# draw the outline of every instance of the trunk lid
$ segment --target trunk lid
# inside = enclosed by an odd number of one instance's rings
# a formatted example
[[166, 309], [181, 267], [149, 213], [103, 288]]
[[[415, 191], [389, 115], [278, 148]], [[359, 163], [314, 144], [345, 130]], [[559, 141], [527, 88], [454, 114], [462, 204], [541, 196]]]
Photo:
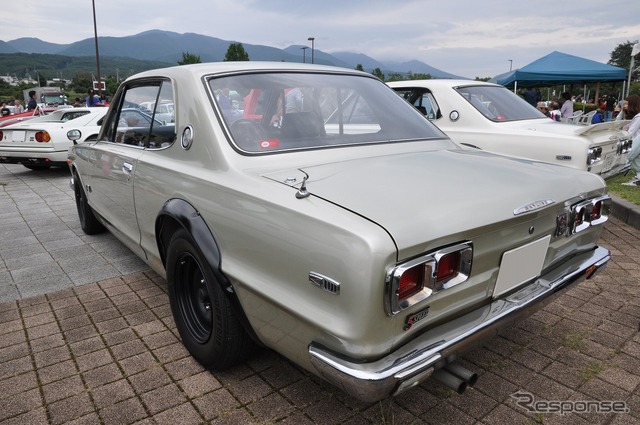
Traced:
[[[427, 241], [432, 241], [472, 229], [495, 225], [515, 218], [514, 210], [540, 201], [553, 200], [556, 207], [584, 192], [586, 187], [592, 192], [604, 192], [604, 184], [600, 178], [589, 173], [555, 165], [523, 159], [515, 159], [480, 151], [457, 150], [406, 153], [351, 160], [336, 163], [305, 166], [298, 174], [297, 183], [290, 185], [299, 187], [303, 171], [309, 176], [305, 186], [311, 194], [343, 207], [380, 225], [392, 236], [403, 256], [412, 255], [413, 247], [419, 252]], [[284, 177], [291, 177], [292, 171], [282, 171], [265, 177], [286, 183]], [[529, 214], [521, 214], [522, 220]]]

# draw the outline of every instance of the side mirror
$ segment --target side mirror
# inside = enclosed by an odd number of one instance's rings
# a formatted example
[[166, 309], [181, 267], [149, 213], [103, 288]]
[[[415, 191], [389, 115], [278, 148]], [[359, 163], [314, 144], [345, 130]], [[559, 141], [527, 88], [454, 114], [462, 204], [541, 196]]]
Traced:
[[77, 142], [82, 136], [82, 134], [80, 130], [74, 129], [73, 130], [69, 130], [67, 133], [67, 138], [73, 142], [75, 146], [78, 142]]

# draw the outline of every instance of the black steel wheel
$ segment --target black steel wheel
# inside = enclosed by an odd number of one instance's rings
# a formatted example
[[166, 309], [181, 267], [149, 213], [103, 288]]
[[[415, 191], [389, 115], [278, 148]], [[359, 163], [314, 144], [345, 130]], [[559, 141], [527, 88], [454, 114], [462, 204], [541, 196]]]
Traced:
[[223, 369], [243, 361], [254, 351], [255, 345], [238, 320], [216, 277], [191, 236], [186, 230], [180, 229], [173, 236], [168, 246], [166, 268], [170, 302], [174, 319], [184, 345], [196, 360], [209, 369]]
[[178, 308], [180, 309], [180, 315], [184, 320], [184, 325], [187, 331], [197, 344], [203, 344], [210, 340], [213, 332], [213, 315], [211, 298], [205, 277], [198, 262], [190, 252], [182, 252], [177, 260], [179, 264], [175, 271], [175, 279], [181, 284], [174, 288]]

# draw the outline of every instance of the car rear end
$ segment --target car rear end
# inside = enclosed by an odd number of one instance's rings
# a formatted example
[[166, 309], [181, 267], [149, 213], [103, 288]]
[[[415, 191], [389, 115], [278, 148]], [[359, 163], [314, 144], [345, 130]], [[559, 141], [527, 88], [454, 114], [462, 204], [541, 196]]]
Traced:
[[604, 178], [619, 174], [628, 168], [627, 161], [627, 155], [632, 146], [632, 141], [629, 133], [623, 130], [624, 121], [609, 122], [596, 124], [580, 128], [576, 130], [576, 135], [582, 138], [586, 138], [589, 143], [586, 162], [587, 164], [587, 170], [597, 174]]
[[[609, 260], [609, 252], [596, 244], [609, 213], [610, 199], [601, 178], [588, 173], [545, 164], [511, 160], [483, 153], [483, 161], [491, 166], [482, 172], [471, 167], [447, 173], [447, 154], [437, 154], [429, 163], [416, 159], [416, 164], [423, 162], [432, 173], [442, 175], [442, 182], [433, 182], [432, 191], [400, 201], [410, 193], [400, 189], [397, 197], [388, 192], [386, 201], [403, 212], [393, 212], [394, 208], [374, 210], [365, 216], [386, 228], [398, 246], [398, 263], [386, 267], [382, 298], [385, 318], [372, 323], [353, 323], [369, 330], [361, 332], [370, 340], [342, 341], [340, 346], [328, 346], [324, 342], [314, 341], [309, 346], [310, 361], [321, 376], [359, 398], [369, 401], [400, 393], [422, 382], [433, 375], [450, 383], [459, 391], [476, 380], [472, 372], [456, 374], [450, 370], [459, 370], [456, 358], [466, 350], [495, 335], [503, 326], [527, 316], [541, 307], [554, 295], [576, 283], [594, 276]], [[355, 211], [366, 211], [366, 204], [350, 200], [362, 185], [357, 175], [343, 171], [345, 198], [330, 197], [333, 201]], [[415, 154], [400, 161], [410, 177], [426, 183], [411, 163]], [[381, 355], [359, 357], [357, 351], [383, 346], [386, 339], [389, 350]], [[329, 199], [320, 186], [310, 178], [308, 187], [310, 192]], [[327, 170], [326, 175], [316, 177], [323, 182], [338, 174], [333, 170]], [[389, 168], [399, 170], [392, 159], [386, 158]], [[392, 176], [380, 175], [380, 184]], [[481, 155], [458, 153], [460, 157]], [[304, 170], [312, 176], [317, 175], [313, 170]], [[367, 175], [367, 180], [378, 179], [372, 175]]]
[[0, 162], [7, 163], [18, 163], [47, 166], [52, 165], [65, 165], [68, 153], [68, 148], [71, 143], [54, 143], [52, 135], [49, 131], [43, 128], [33, 127], [21, 127], [17, 126], [0, 129]]

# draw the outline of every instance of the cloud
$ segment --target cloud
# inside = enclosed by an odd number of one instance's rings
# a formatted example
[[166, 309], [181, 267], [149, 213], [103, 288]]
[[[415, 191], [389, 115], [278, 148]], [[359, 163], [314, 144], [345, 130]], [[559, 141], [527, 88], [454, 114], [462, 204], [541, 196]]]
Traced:
[[[611, 0], [604, 4], [598, 0], [584, 0], [579, 3], [539, 0], [534, 3], [509, 0], [488, 0], [481, 2], [462, 0], [400, 0], [396, 2], [385, 0], [325, 0], [320, 3], [295, 0], [228, 0], [163, 2], [159, 0], [112, 0], [95, 3], [99, 36], [119, 37], [156, 29], [185, 33], [196, 33], [251, 44], [259, 44], [282, 48], [295, 44], [308, 44], [307, 37], [314, 36], [316, 48], [327, 52], [348, 51], [363, 53], [380, 60], [420, 60], [445, 71], [464, 76], [492, 76], [508, 70], [508, 59], [512, 59], [514, 67], [519, 67], [555, 50], [603, 62], [609, 59], [611, 51], [620, 43], [640, 39], [640, 1]], [[92, 5], [85, 0], [66, 0], [51, 8], [44, 8], [34, 2], [4, 2], [3, 7], [3, 25], [0, 29], [0, 40], [7, 41], [22, 37], [34, 37], [54, 43], [68, 43], [93, 37], [93, 20]]]

